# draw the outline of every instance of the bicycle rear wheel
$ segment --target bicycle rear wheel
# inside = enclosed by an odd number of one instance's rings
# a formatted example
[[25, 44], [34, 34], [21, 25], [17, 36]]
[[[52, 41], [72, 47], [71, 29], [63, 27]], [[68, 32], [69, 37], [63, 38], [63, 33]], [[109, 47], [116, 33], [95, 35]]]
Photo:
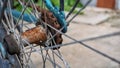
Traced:
[[[3, 12], [3, 16], [1, 20], [1, 22], [6, 33], [2, 40], [3, 41], [6, 43], [5, 47], [8, 57], [12, 56], [12, 55], [16, 57], [12, 59], [14, 59], [19, 63], [17, 64], [13, 64], [13, 67], [18, 66], [18, 67], [27, 68], [35, 68], [44, 67], [42, 68], [52, 67], [56, 68], [57, 67], [61, 68], [64, 67], [69, 68], [69, 66], [65, 59], [63, 57], [59, 49], [61, 47], [53, 47], [51, 46], [54, 46], [62, 43], [62, 38], [61, 34], [56, 31], [53, 29], [51, 28], [54, 28], [58, 30], [60, 29], [60, 26], [56, 19], [54, 15], [46, 9], [44, 3], [41, 1], [40, 3], [44, 5], [36, 5], [36, 3], [32, 0], [25, 1], [19, 0], [18, 1], [18, 5], [20, 6], [20, 10], [17, 10], [17, 7], [11, 6], [11, 1], [8, 0], [7, 3], [6, 7]], [[1, 5], [3, 8], [3, 1], [1, 1]], [[13, 45], [13, 46], [11, 45], [12, 43]], [[11, 61], [9, 60], [8, 60], [9, 62]], [[4, 65], [3, 63], [2, 65]], [[10, 68], [12, 68], [11, 66]], [[17, 45], [14, 45], [15, 44]], [[16, 58], [18, 59], [15, 59]]]

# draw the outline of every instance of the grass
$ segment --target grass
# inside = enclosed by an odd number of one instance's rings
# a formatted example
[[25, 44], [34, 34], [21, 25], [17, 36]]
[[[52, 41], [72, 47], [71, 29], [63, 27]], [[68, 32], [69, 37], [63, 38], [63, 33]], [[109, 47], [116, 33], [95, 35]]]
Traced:
[[[69, 6], [65, 6], [65, 11], [69, 12], [72, 7]], [[78, 10], [74, 10], [73, 13], [74, 14], [78, 12]], [[83, 12], [78, 13], [81, 15], [82, 15], [85, 13]]]

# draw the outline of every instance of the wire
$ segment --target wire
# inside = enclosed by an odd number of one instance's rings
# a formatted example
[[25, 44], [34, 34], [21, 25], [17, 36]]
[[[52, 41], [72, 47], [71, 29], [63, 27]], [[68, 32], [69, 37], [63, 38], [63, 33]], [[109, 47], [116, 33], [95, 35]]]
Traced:
[[64, 0], [60, 0], [60, 11], [64, 11]]
[[[4, 0], [3, 7], [0, 7], [0, 22], [1, 24], [1, 20], [3, 16], [4, 12], [5, 8], [6, 10], [8, 0]], [[1, 10], [1, 8], [2, 8], [2, 9]]]
[[69, 25], [72, 20], [78, 15], [79, 15], [80, 12], [85, 9], [92, 0], [90, 0], [85, 4], [86, 5], [79, 9], [79, 11], [68, 21], [67, 25]]
[[77, 6], [80, 0], [77, 0], [72, 8], [68, 14], [67, 13], [66, 19], [69, 17]]

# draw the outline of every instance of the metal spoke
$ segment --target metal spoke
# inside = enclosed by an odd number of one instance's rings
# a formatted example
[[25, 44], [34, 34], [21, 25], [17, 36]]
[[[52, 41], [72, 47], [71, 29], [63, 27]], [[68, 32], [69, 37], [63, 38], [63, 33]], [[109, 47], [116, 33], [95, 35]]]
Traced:
[[[17, 21], [17, 24], [15, 25], [15, 29], [19, 24], [20, 19], [21, 21], [22, 16], [27, 8], [28, 4], [29, 4], [30, 0], [29, 0], [26, 5], [22, 5], [24, 6], [22, 12], [21, 10], [21, 15], [19, 17]], [[18, 0], [21, 4], [22, 4], [20, 0]]]
[[[25, 43], [32, 47], [33, 48], [32, 53], [34, 51], [40, 54], [41, 55], [40, 51], [36, 51], [38, 50], [36, 49], [27, 42], [28, 41], [23, 40], [24, 42]], [[50, 59], [48, 57], [44, 56], [44, 57], [52, 63], [55, 64], [60, 68], [61, 68], [61, 66], [55, 63]], [[27, 54], [27, 52], [23, 53], [26, 54]], [[26, 50], [25, 48], [24, 50]], [[28, 50], [28, 52], [29, 52], [29, 51]]]
[[79, 10], [67, 23], [68, 26], [72, 20], [78, 15], [79, 15], [80, 12], [85, 9], [92, 0], [88, 0], [88, 2], [81, 8]]
[[11, 24], [10, 26], [8, 15], [7, 17], [7, 12], [5, 10], [4, 14], [6, 21], [7, 26], [8, 24], [9, 29], [12, 29]]
[[[41, 50], [41, 54], [43, 62], [43, 68], [45, 68], [45, 67], [46, 58], [44, 58], [43, 50]], [[41, 49], [42, 49], [41, 45], [40, 48]], [[46, 55], [47, 57], [47, 54]]]
[[4, 14], [5, 8], [6, 10], [8, 0], [3, 0], [5, 1], [1, 1], [3, 2], [3, 6], [0, 7], [2, 7], [0, 15], [0, 22], [1, 24], [1, 20]]
[[[56, 56], [57, 55], [63, 62], [66, 68], [71, 68], [69, 66], [65, 59], [63, 58], [62, 54], [60, 53], [59, 49], [57, 49], [58, 54], [56, 53], [51, 48], [52, 52], [54, 52]], [[53, 38], [52, 41], [53, 41], [54, 45], [58, 45], [55, 43], [55, 40]], [[50, 34], [52, 36], [52, 34]], [[59, 55], [58, 54], [59, 54]]]
[[[9, 14], [11, 27], [14, 28], [14, 24], [13, 21], [14, 23], [13, 19], [11, 7], [10, 0], [8, 0], [8, 6], [9, 10], [8, 10], [10, 14]], [[13, 28], [13, 30], [14, 30], [14, 29]]]

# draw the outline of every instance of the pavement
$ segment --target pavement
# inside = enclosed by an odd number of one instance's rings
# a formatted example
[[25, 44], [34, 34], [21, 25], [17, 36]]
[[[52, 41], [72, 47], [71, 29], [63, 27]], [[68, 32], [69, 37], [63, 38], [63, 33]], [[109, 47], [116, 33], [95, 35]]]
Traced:
[[[62, 47], [61, 50], [66, 60], [68, 60], [69, 64], [70, 64], [71, 68], [120, 68], [120, 65], [110, 60], [93, 51], [92, 51], [89, 49], [80, 44], [74, 44], [73, 46], [73, 44], [69, 46]], [[67, 34], [72, 37], [78, 40], [82, 40], [87, 38], [100, 36], [106, 34], [113, 33], [119, 31], [120, 31], [120, 30], [116, 28], [112, 28], [107, 25], [100, 25], [94, 26], [77, 23], [78, 24], [73, 23], [72, 22], [70, 27], [69, 25], [69, 29]], [[89, 46], [90, 46], [108, 55], [117, 59], [118, 60], [120, 60], [120, 44], [119, 46], [120, 42], [120, 35], [116, 36], [100, 39], [83, 42], [86, 44]], [[72, 41], [65, 37], [64, 39], [64, 43]]]

